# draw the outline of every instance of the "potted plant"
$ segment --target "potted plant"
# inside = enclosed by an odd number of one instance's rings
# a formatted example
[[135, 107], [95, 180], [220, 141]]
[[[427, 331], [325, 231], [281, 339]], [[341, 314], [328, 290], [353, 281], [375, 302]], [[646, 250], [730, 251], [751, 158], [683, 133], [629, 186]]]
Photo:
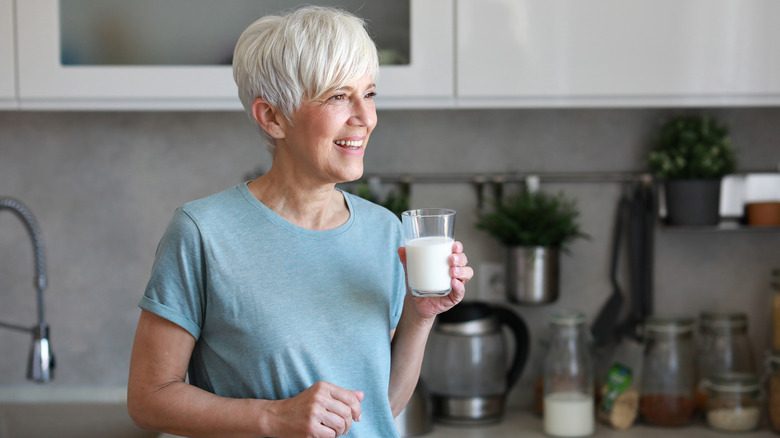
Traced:
[[719, 209], [721, 181], [723, 176], [736, 171], [736, 153], [729, 139], [727, 126], [718, 122], [714, 117], [704, 115], [682, 116], [674, 117], [662, 124], [654, 141], [653, 148], [647, 155], [647, 162], [651, 171], [657, 179], [663, 181], [668, 223], [672, 225], [717, 225], [720, 220]]
[[371, 185], [361, 180], [358, 184], [353, 194], [380, 205], [386, 208], [395, 214], [400, 218], [402, 212], [409, 209], [410, 196], [408, 186], [402, 185], [400, 193], [396, 193], [394, 190], [390, 190], [384, 198], [376, 192], [379, 190], [372, 190]]
[[522, 304], [542, 304], [555, 301], [558, 296], [560, 254], [570, 242], [578, 238], [587, 236], [581, 232], [578, 222], [579, 212], [575, 200], [566, 198], [563, 193], [553, 194], [538, 190], [534, 191], [525, 189], [501, 201], [494, 201], [492, 211], [479, 213], [476, 224], [476, 228], [486, 231], [506, 247], [506, 260], [505, 283], [507, 296], [511, 301]]

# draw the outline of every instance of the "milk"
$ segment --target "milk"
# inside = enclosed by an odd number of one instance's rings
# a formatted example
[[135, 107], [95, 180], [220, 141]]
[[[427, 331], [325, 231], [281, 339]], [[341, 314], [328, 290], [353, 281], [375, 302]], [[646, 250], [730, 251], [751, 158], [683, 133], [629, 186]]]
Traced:
[[440, 296], [447, 295], [451, 288], [451, 283], [449, 257], [452, 253], [454, 239], [444, 236], [414, 238], [406, 242], [407, 272], [408, 283], [414, 295], [423, 296]]
[[592, 435], [594, 431], [594, 397], [578, 392], [556, 392], [544, 397], [544, 432], [549, 435], [560, 437], [580, 437]]

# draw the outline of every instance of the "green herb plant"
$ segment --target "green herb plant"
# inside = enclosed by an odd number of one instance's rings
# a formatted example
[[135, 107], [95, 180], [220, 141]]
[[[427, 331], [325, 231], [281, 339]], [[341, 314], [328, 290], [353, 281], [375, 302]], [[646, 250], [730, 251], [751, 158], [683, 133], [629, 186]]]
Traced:
[[677, 116], [665, 122], [661, 127], [654, 141], [653, 148], [646, 157], [650, 171], [660, 180], [681, 179], [718, 179], [736, 170], [736, 152], [730, 141], [728, 127], [709, 116], [701, 115], [699, 116]]
[[506, 246], [531, 246], [558, 247], [565, 250], [566, 245], [578, 238], [588, 238], [586, 234], [582, 233], [578, 222], [579, 212], [575, 200], [566, 198], [562, 191], [557, 194], [551, 194], [541, 191], [531, 192], [527, 190], [508, 196], [504, 201], [492, 201], [492, 211], [479, 213], [475, 227], [484, 230]]
[[393, 190], [389, 191], [383, 200], [373, 194], [369, 184], [361, 181], [358, 185], [354, 194], [375, 203], [383, 206], [395, 214], [400, 218], [402, 212], [409, 209], [409, 196], [402, 194], [398, 194]]

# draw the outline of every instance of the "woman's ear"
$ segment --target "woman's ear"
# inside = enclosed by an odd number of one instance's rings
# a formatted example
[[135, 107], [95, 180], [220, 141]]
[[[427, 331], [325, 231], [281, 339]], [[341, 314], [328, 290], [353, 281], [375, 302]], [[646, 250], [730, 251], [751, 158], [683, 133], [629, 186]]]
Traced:
[[277, 139], [286, 137], [283, 122], [284, 117], [278, 109], [261, 98], [256, 98], [252, 105], [252, 115], [260, 127], [273, 138]]

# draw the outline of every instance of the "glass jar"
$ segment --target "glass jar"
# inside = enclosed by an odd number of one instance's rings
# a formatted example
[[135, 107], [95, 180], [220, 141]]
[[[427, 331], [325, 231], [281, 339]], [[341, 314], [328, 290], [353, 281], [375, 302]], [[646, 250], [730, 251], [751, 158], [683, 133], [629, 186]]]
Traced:
[[772, 336], [772, 349], [776, 352], [780, 352], [780, 268], [777, 268], [772, 271], [770, 283], [771, 292], [772, 296], [771, 300], [772, 318], [772, 325], [773, 329]]
[[708, 425], [716, 430], [732, 432], [741, 432], [754, 430], [758, 427], [760, 419], [759, 384], [757, 377], [751, 373], [726, 373], [711, 375], [703, 384], [707, 390], [708, 396], [706, 404], [706, 417]]
[[754, 374], [756, 370], [752, 346], [747, 334], [748, 321], [746, 313], [725, 313], [703, 312], [700, 316], [700, 327], [697, 358], [697, 368], [699, 379], [699, 384], [696, 388], [696, 407], [703, 410], [706, 405], [708, 390], [702, 387], [704, 381], [716, 374], [735, 373], [747, 373]]
[[545, 357], [544, 368], [544, 400], [543, 409], [544, 431], [547, 435], [561, 437], [580, 437], [593, 435], [595, 426], [593, 367], [593, 361], [590, 349], [590, 341], [584, 313], [573, 311], [560, 311], [552, 314], [549, 320], [550, 331], [548, 352]]
[[766, 386], [765, 386], [767, 406], [766, 411], [768, 415], [770, 428], [775, 432], [780, 433], [780, 352], [773, 352], [768, 358], [766, 365]]
[[693, 416], [695, 408], [693, 393], [695, 383], [695, 371], [693, 335], [694, 322], [693, 318], [667, 318], [651, 317], [645, 324], [645, 346], [643, 362], [643, 375], [640, 402], [640, 414], [647, 423], [662, 426], [680, 426], [688, 423]]

